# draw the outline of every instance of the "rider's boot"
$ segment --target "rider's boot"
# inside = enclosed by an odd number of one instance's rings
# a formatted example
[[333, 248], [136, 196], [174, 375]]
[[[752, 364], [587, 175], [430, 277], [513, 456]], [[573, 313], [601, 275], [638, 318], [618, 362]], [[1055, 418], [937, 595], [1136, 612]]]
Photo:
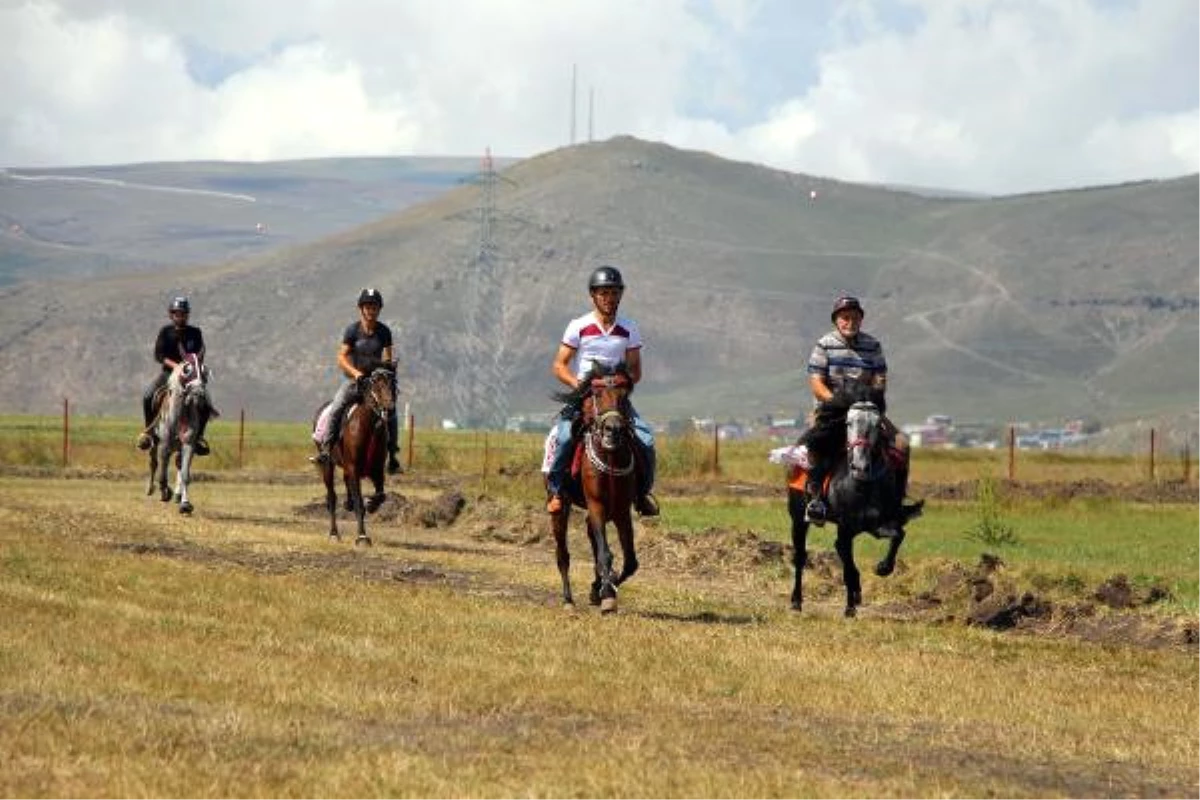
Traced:
[[136, 445], [139, 450], [147, 451], [152, 447], [152, 438], [149, 426], [140, 432], [136, 440]]
[[198, 437], [193, 446], [194, 452], [197, 456], [204, 456], [209, 455], [211, 451], [207, 441], [204, 437]]
[[827, 520], [828, 512], [827, 504], [823, 497], [824, 469], [815, 465], [809, 471], [806, 481], [806, 492], [808, 499], [806, 507], [806, 519], [819, 527], [824, 525]]
[[659, 516], [660, 510], [656, 500], [651, 493], [648, 492], [641, 494], [635, 499], [634, 506], [639, 515], [643, 517], [654, 517]]
[[404, 470], [398, 459], [396, 450], [389, 451], [387, 467], [388, 474], [393, 475], [402, 474]]
[[330, 451], [331, 444], [327, 442], [322, 442], [318, 447], [318, 452], [309, 458], [310, 463], [321, 465], [325, 465], [329, 463], [331, 458]]

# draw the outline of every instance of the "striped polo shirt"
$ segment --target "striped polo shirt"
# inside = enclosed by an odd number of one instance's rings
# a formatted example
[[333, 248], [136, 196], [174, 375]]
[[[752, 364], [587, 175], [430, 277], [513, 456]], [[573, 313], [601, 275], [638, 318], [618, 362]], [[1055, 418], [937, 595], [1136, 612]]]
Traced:
[[873, 377], [887, 374], [887, 364], [881, 343], [872, 336], [860, 331], [852, 343], [847, 343], [835, 329], [822, 336], [815, 345], [808, 361], [807, 372], [809, 376], [819, 375], [824, 378], [827, 385], [834, 393], [851, 381], [867, 382]]
[[576, 377], [581, 378], [597, 363], [612, 367], [625, 361], [625, 352], [643, 348], [643, 343], [636, 323], [627, 318], [618, 316], [611, 328], [605, 330], [592, 311], [568, 323], [561, 342], [576, 351], [574, 358]]

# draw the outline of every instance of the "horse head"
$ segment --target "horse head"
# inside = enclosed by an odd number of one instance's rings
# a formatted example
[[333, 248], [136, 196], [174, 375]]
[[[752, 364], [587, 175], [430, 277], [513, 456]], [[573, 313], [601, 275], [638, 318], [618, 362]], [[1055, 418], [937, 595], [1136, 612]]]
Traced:
[[395, 406], [395, 398], [393, 390], [394, 370], [384, 364], [376, 367], [359, 379], [359, 391], [364, 405], [375, 415], [385, 421]]
[[872, 402], [864, 401], [853, 403], [846, 414], [847, 450], [847, 458], [850, 474], [855, 480], [864, 481], [873, 477], [873, 468], [879, 452], [881, 414], [878, 407]]
[[590, 401], [589, 413], [590, 421], [589, 429], [596, 434], [602, 451], [612, 452], [622, 447], [629, 435], [628, 397], [633, 385], [627, 372], [622, 364], [612, 369], [594, 369], [586, 380]]

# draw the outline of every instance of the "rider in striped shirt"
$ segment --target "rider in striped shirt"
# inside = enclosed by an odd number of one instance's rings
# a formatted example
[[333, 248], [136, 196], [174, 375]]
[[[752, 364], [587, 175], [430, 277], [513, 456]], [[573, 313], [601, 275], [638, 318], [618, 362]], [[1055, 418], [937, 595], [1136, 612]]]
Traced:
[[[818, 524], [824, 524], [828, 511], [823, 493], [823, 482], [835, 460], [836, 454], [830, 444], [838, 440], [845, 426], [845, 409], [829, 405], [835, 393], [853, 383], [863, 384], [876, 397], [881, 413], [885, 412], [884, 398], [888, 367], [880, 340], [860, 330], [865, 311], [858, 298], [844, 294], [836, 300], [830, 316], [835, 328], [821, 337], [814, 347], [808, 360], [807, 373], [816, 408], [813, 425], [804, 435], [812, 465], [808, 475], [806, 487], [809, 498], [806, 511], [809, 519]], [[885, 423], [885, 432], [896, 441], [896, 446], [904, 449], [905, 443], [890, 423]], [[902, 489], [908, 473], [906, 469], [901, 484]]]

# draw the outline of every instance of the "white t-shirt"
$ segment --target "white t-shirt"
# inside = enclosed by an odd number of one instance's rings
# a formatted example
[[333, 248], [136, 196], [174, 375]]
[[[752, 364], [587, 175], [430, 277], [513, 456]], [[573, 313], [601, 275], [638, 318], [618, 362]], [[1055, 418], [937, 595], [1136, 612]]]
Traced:
[[592, 311], [568, 323], [561, 343], [576, 349], [573, 361], [576, 378], [582, 378], [596, 362], [612, 367], [624, 361], [626, 352], [630, 350], [641, 350], [643, 343], [637, 325], [631, 320], [618, 315], [611, 328], [605, 330]]

